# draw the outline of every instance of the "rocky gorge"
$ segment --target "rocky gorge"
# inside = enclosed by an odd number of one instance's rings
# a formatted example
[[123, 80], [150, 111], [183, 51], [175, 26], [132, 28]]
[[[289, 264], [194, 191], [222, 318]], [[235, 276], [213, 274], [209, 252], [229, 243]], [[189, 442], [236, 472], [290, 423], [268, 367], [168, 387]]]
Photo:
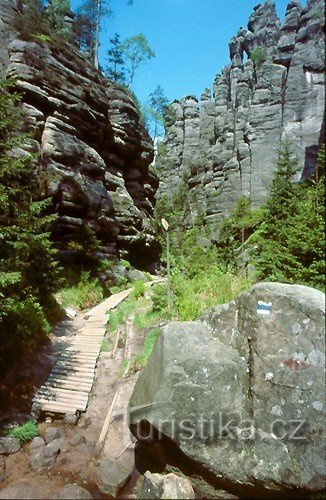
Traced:
[[95, 235], [99, 244], [96, 249], [97, 256], [102, 260], [123, 257], [136, 266], [149, 268], [158, 260], [159, 248], [155, 235], [153, 216], [154, 197], [158, 184], [157, 178], [149, 167], [153, 158], [153, 147], [151, 139], [142, 124], [139, 111], [133, 99], [125, 89], [106, 79], [102, 73], [96, 70], [87, 57], [71, 45], [57, 37], [35, 37], [31, 40], [24, 40], [15, 28], [17, 19], [21, 14], [21, 3], [14, 0], [0, 0], [0, 76], [15, 79], [15, 89], [22, 95], [25, 129], [31, 136], [25, 148], [39, 154], [38, 176], [42, 194], [52, 199], [52, 209], [58, 216], [53, 233], [53, 238], [63, 257], [75, 257]]
[[300, 172], [297, 180], [309, 177], [314, 170], [319, 146], [324, 141], [324, 86], [325, 52], [323, 29], [324, 23], [324, 0], [308, 0], [306, 8], [297, 0], [290, 0], [283, 24], [278, 17], [274, 1], [269, 0], [256, 6], [249, 20], [247, 28], [240, 28], [229, 44], [231, 64], [225, 67], [216, 77], [212, 89], [206, 89], [199, 99], [195, 96], [189, 95], [172, 103], [167, 113], [165, 137], [156, 164], [160, 180], [158, 200], [164, 197], [171, 203], [171, 196], [184, 184], [187, 192], [185, 226], [190, 227], [198, 218], [209, 226], [214, 239], [218, 233], [219, 222], [229, 214], [239, 197], [248, 196], [253, 207], [260, 206], [268, 196], [270, 184], [276, 167], [277, 153], [282, 141], [288, 140], [299, 160]]

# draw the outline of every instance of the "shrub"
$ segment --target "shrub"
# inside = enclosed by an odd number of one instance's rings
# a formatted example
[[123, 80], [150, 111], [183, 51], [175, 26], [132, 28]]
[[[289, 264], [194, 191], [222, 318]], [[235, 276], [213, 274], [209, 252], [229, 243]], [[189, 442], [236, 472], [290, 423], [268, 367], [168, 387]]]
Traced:
[[119, 326], [125, 322], [129, 314], [131, 314], [135, 309], [137, 305], [137, 301], [134, 297], [130, 296], [130, 297], [121, 303], [117, 308], [110, 312], [108, 324], [109, 328], [112, 332], [116, 331]]
[[265, 60], [266, 59], [266, 55], [265, 50], [263, 47], [256, 47], [250, 54], [250, 58], [257, 67], [261, 66]]
[[146, 289], [145, 286], [144, 282], [140, 281], [136, 281], [133, 285], [134, 291], [133, 289], [132, 296], [137, 299], [144, 296], [145, 290]]
[[9, 431], [9, 436], [19, 439], [22, 442], [26, 442], [31, 440], [38, 435], [38, 428], [37, 424], [31, 421], [29, 421], [24, 424], [16, 427], [13, 429]]
[[98, 280], [90, 277], [90, 272], [86, 271], [82, 271], [79, 282], [75, 285], [62, 289], [59, 294], [63, 307], [74, 307], [78, 309], [83, 309], [88, 308], [94, 306], [98, 303], [103, 299], [103, 292]]

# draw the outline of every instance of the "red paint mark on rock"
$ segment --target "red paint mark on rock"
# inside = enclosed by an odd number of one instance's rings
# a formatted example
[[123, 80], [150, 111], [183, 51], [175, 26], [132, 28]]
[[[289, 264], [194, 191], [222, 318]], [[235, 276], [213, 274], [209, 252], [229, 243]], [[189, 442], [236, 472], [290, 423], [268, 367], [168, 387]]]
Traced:
[[294, 360], [290, 358], [291, 359], [286, 360], [284, 363], [288, 368], [295, 371], [308, 368], [310, 366], [304, 361], [300, 361]]

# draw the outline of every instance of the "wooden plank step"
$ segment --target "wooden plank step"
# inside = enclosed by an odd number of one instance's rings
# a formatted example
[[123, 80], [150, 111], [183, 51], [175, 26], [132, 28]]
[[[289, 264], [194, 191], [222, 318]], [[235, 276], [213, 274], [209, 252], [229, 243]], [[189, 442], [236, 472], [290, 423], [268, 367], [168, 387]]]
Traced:
[[81, 391], [89, 393], [91, 390], [93, 384], [91, 383], [74, 383], [71, 381], [63, 381], [59, 379], [57, 380], [53, 380], [51, 381], [51, 385], [45, 387], [48, 387], [60, 389], [74, 390], [78, 391], [81, 390]]
[[94, 367], [94, 363], [90, 361], [84, 360], [82, 360], [78, 363], [77, 363], [73, 361], [65, 360], [58, 360], [55, 366], [60, 367], [66, 367], [70, 369], [70, 368], [81, 367], [89, 368], [93, 369]]
[[87, 339], [92, 340], [100, 340], [104, 337], [105, 333], [105, 332], [98, 334], [99, 333], [93, 334], [91, 334], [87, 332], [86, 333], [80, 334], [78, 335], [78, 339], [82, 339], [83, 340]]
[[67, 353], [84, 354], [91, 354], [95, 355], [96, 354], [98, 355], [100, 351], [100, 346], [96, 348], [85, 348], [87, 347], [82, 348], [70, 347], [72, 348], [67, 348], [65, 352]]
[[77, 409], [81, 409], [86, 408], [86, 407], [88, 403], [88, 397], [86, 400], [82, 398], [78, 399], [77, 398], [73, 399], [70, 399], [65, 396], [63, 396], [56, 394], [58, 395], [49, 396], [45, 395], [41, 395], [34, 399], [34, 402], [40, 404], [50, 402], [54, 402], [73, 406]]
[[94, 377], [95, 372], [94, 369], [84, 368], [77, 368], [77, 367], [69, 369], [67, 368], [59, 367], [55, 366], [52, 371], [51, 374], [60, 374], [68, 376], [71, 375], [78, 376], [78, 377], [84, 374], [85, 375]]
[[82, 354], [78, 355], [68, 354], [61, 354], [59, 358], [60, 361], [66, 360], [76, 362], [78, 365], [78, 362], [85, 360], [92, 362], [95, 364], [98, 357], [98, 355], [92, 354], [94, 355], [88, 354]]
[[[83, 343], [79, 342], [75, 344], [71, 344], [71, 349], [77, 350], [78, 349], [82, 349], [92, 351], [92, 350], [94, 351], [100, 348], [100, 344], [101, 343], [97, 342], [93, 344], [87, 343]], [[70, 351], [71, 350], [67, 351], [70, 352]]]
[[75, 405], [74, 404], [62, 403], [54, 401], [42, 401], [44, 402], [40, 402], [41, 409], [44, 411], [48, 411], [56, 413], [69, 413], [73, 412], [74, 414], [77, 410], [81, 411], [85, 411], [86, 409], [85, 407], [81, 408], [79, 408]]
[[61, 381], [66, 383], [69, 382], [74, 384], [78, 384], [78, 383], [86, 385], [91, 384], [93, 384], [94, 378], [94, 376], [90, 375], [83, 374], [83, 375], [78, 374], [77, 376], [71, 374], [71, 375], [66, 376], [63, 374], [57, 373], [59, 374], [51, 374], [51, 375], [47, 380], [47, 382], [51, 383], [55, 381]]
[[83, 344], [92, 344], [92, 345], [96, 344], [100, 344], [104, 336], [102, 336], [98, 338], [94, 338], [86, 336], [81, 336], [83, 337], [76, 337], [69, 345], [69, 347], [78, 345]]
[[56, 364], [52, 370], [51, 374], [53, 373], [60, 372], [64, 373], [68, 375], [70, 374], [75, 376], [79, 376], [81, 374], [86, 374], [92, 376], [94, 376], [95, 372], [95, 368], [94, 366], [90, 368], [77, 365], [70, 367], [58, 366]]
[[56, 393], [65, 395], [71, 397], [75, 397], [75, 396], [88, 398], [88, 394], [87, 390], [86, 392], [79, 390], [72, 390], [66, 389], [54, 388], [49, 385], [44, 385], [38, 392], [37, 394], [49, 392], [50, 393]]
[[68, 365], [74, 363], [75, 366], [77, 366], [84, 363], [92, 365], [93, 369], [95, 367], [97, 358], [88, 358], [88, 357], [76, 359], [71, 360], [68, 356], [67, 358], [59, 358], [61, 359], [57, 361], [60, 362], [60, 365], [63, 365], [63, 363], [68, 363]]
[[77, 404], [85, 403], [86, 404], [88, 400], [88, 394], [86, 397], [82, 396], [81, 397], [77, 391], [75, 396], [73, 396], [64, 394], [64, 393], [53, 390], [52, 389], [51, 393], [46, 393], [48, 392], [38, 394], [34, 399], [35, 402], [45, 399], [47, 400], [66, 401], [70, 403]]
[[88, 333], [90, 332], [82, 333], [82, 332], [76, 335], [72, 340], [72, 341], [80, 339], [85, 339], [96, 340], [97, 337], [103, 337], [105, 334], [105, 332], [100, 332], [99, 334], [98, 330], [96, 333]]

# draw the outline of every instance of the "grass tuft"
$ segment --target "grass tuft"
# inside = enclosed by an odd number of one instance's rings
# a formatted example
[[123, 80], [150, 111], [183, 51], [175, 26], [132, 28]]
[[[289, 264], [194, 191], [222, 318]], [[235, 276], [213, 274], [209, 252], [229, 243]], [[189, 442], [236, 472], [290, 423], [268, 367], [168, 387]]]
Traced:
[[101, 287], [97, 279], [91, 278], [89, 272], [82, 272], [79, 282], [75, 285], [65, 288], [60, 291], [60, 295], [61, 301], [63, 307], [72, 307], [80, 310], [92, 307], [99, 303], [103, 298], [103, 292]]
[[26, 442], [31, 440], [38, 435], [38, 428], [37, 424], [31, 421], [29, 421], [24, 424], [20, 425], [9, 431], [9, 436], [12, 437], [19, 439], [22, 442]]

